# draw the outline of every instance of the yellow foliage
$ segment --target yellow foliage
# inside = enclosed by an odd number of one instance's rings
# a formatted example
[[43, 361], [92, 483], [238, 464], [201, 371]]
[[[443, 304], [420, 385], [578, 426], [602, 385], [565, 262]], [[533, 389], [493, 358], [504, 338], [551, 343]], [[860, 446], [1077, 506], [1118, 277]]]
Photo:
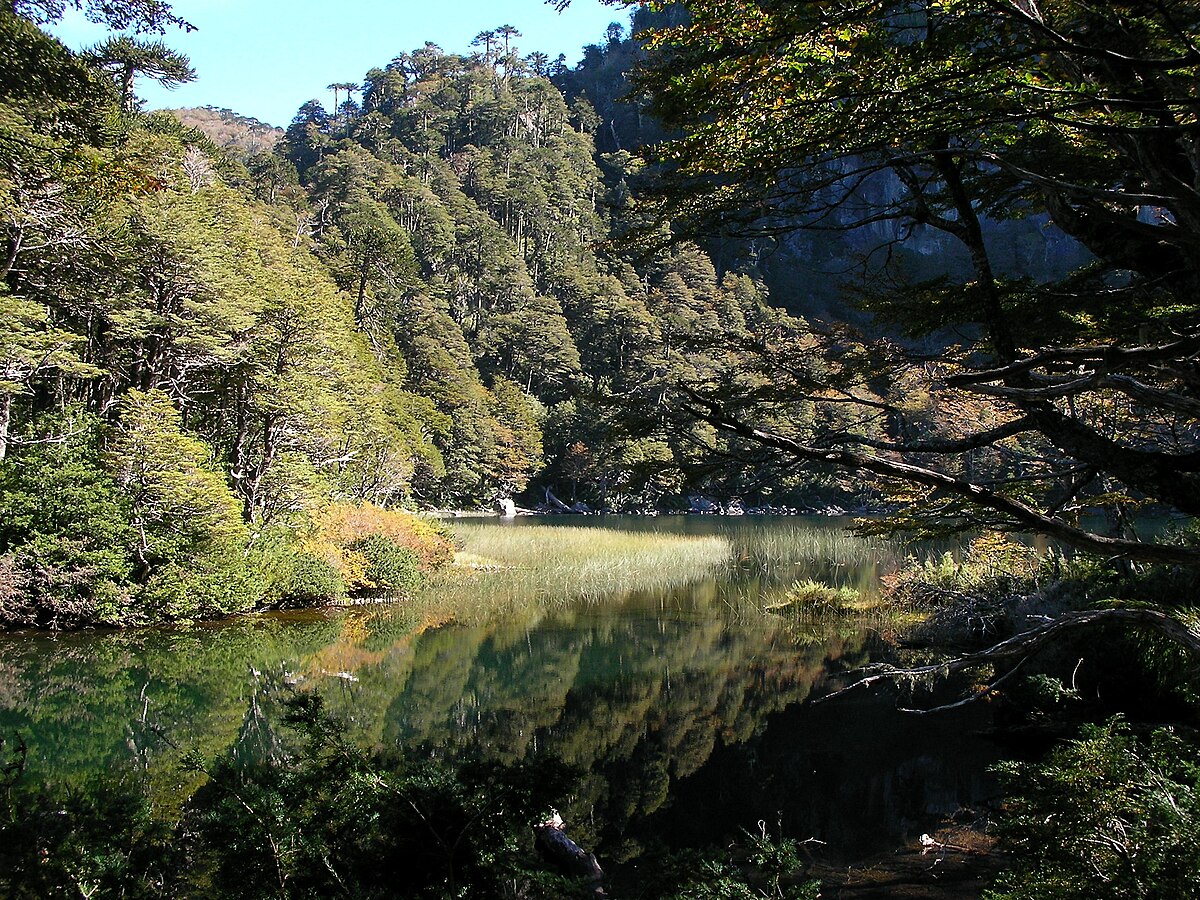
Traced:
[[373, 535], [383, 535], [398, 545], [409, 549], [417, 556], [422, 570], [428, 572], [443, 566], [453, 559], [454, 548], [450, 540], [437, 525], [406, 512], [386, 509], [368, 502], [356, 503], [334, 502], [325, 507], [314, 519], [311, 532], [303, 542], [303, 550], [325, 561], [339, 572], [349, 593], [363, 587], [370, 587], [366, 575], [369, 562], [363, 554], [351, 548], [358, 540]]

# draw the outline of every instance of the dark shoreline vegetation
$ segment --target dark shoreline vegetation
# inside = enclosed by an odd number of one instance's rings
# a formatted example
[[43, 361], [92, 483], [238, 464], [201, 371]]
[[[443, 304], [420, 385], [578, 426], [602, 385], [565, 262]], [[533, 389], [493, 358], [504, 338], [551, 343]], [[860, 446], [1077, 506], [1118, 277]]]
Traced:
[[[531, 826], [570, 803], [573, 834], [604, 843], [614, 896], [697, 898], [876, 896], [959, 872], [940, 896], [1200, 898], [1200, 612], [1200, 374], [1200, 104], [1200, 6], [1192, 0], [1087, 4], [1069, 0], [634, 2], [631, 28], [614, 23], [577, 65], [520, 50], [514, 26], [480, 32], [466, 56], [426, 43], [303, 105], [282, 133], [226, 110], [146, 112], [135, 93], [139, 77], [177, 85], [196, 76], [169, 36], [189, 25], [158, 0], [14, 0], [0, 9], [0, 635], [0, 714], [16, 728], [0, 736], [0, 896], [590, 896], [596, 887], [537, 860]], [[904, 709], [903, 744], [967, 709], [1002, 750], [1000, 800], [984, 788], [880, 870], [795, 829], [798, 820], [834, 833], [859, 813], [847, 783], [837, 812], [752, 818], [714, 837], [697, 826], [733, 793], [763, 804], [855, 771], [840, 762], [886, 756], [873, 712], [855, 727], [813, 711], [882, 700]], [[627, 526], [441, 524], [415, 511], [497, 504], [562, 511], [873, 509], [859, 536]], [[66, 760], [116, 750], [125, 764], [95, 777], [53, 768], [22, 732], [91, 718], [105, 737], [50, 745]], [[75, 52], [42, 31], [73, 7], [115, 34]], [[929, 772], [905, 757], [879, 777], [919, 794]], [[903, 561], [887, 541], [897, 536], [962, 543]], [[180, 746], [158, 710], [205, 722]], [[249, 666], [232, 688], [222, 656]], [[200, 682], [179, 675], [207, 653]], [[849, 745], [804, 732], [815, 721]], [[658, 840], [655, 822], [692, 837]]]

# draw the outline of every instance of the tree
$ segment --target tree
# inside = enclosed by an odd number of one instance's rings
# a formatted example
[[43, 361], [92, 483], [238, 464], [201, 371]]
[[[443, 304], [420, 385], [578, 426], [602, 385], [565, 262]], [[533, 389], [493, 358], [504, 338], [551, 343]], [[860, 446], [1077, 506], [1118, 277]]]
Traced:
[[10, 296], [5, 285], [0, 282], [0, 461], [7, 455], [14, 396], [30, 393], [30, 384], [38, 377], [52, 371], [83, 377], [99, 374], [99, 370], [83, 362], [76, 351], [84, 339], [72, 332], [55, 328], [48, 323], [48, 309], [34, 302]]
[[212, 551], [223, 553], [244, 543], [249, 536], [242, 522], [240, 503], [212, 463], [212, 450], [182, 430], [178, 413], [165, 393], [130, 391], [125, 400], [112, 453], [112, 467], [131, 511], [131, 522], [139, 537], [134, 553], [147, 571], [164, 562], [193, 557]]
[[[1190, 148], [1200, 129], [1191, 85], [1199, 72], [1200, 10], [1191, 2], [1090, 6], [1070, 1], [932, 0], [924, 4], [760, 1], [736, 5], [685, 1], [689, 21], [657, 31], [640, 85], [654, 95], [654, 111], [684, 135], [663, 148], [676, 180], [661, 198], [660, 220], [694, 232], [715, 231], [763, 240], [805, 228], [853, 231], [874, 228], [887, 255], [927, 228], [945, 233], [960, 245], [966, 276], [915, 284], [890, 266], [878, 267], [863, 292], [869, 308], [916, 336], [953, 326], [958, 331], [930, 358], [892, 352], [834, 382], [787, 377], [788, 360], [776, 359], [787, 397], [854, 408], [860, 425], [805, 439], [756, 426], [753, 415], [767, 395], [724, 401], [720, 385], [699, 380], [684, 386], [685, 401], [698, 416], [798, 459], [838, 465], [927, 488], [944, 524], [1044, 532], [1083, 550], [1148, 562], [1200, 564], [1200, 550], [1084, 528], [1077, 519], [1084, 508], [1107, 509], [1118, 522], [1136, 505], [1152, 502], [1191, 516], [1200, 508], [1200, 434], [1193, 362], [1200, 346], [1196, 299], [1200, 278], [1200, 201], [1194, 189], [1200, 169]], [[1003, 278], [991, 256], [988, 221], [1037, 215], [1090, 250], [1094, 263], [1045, 285]], [[909, 429], [902, 404], [867, 402], [866, 386], [921, 366], [938, 404], [970, 410], [954, 424], [958, 431]], [[998, 452], [1005, 466], [981, 472], [970, 465], [972, 453]], [[867, 436], [881, 416], [888, 426], [883, 435]]]
[[133, 90], [135, 76], [139, 75], [152, 78], [167, 89], [195, 80], [196, 74], [187, 57], [169, 48], [161, 40], [146, 41], [126, 36], [108, 38], [84, 53], [84, 59], [96, 67], [114, 76], [118, 86], [122, 108], [127, 112], [134, 110], [135, 96]]
[[6, 5], [9, 12], [28, 19], [38, 24], [45, 24], [59, 21], [68, 7], [83, 11], [88, 20], [119, 31], [130, 30], [136, 33], [164, 33], [168, 26], [182, 28], [190, 32], [196, 28], [172, 12], [171, 5], [161, 0], [8, 0]]
[[359, 90], [359, 84], [348, 82], [340, 82], [338, 83], [332, 83], [327, 86], [327, 89], [333, 91], [334, 95], [333, 114], [337, 115], [341, 107], [338, 102], [339, 92], [344, 91], [348, 102], [353, 93]]
[[492, 30], [486, 30], [479, 33], [471, 42], [471, 46], [483, 47], [482, 56], [482, 60], [485, 65], [490, 65], [495, 61], [494, 48], [497, 35], [496, 31]]

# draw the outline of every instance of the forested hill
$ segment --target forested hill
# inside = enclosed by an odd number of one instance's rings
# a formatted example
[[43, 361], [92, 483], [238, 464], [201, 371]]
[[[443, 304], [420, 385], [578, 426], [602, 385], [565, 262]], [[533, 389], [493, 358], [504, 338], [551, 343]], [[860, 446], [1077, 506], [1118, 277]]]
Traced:
[[[194, 615], [258, 604], [312, 581], [312, 559], [366, 585], [373, 583], [325, 545], [314, 555], [309, 544], [342, 509], [470, 507], [513, 496], [624, 510], [681, 505], [687, 489], [762, 494], [719, 460], [727, 446], [711, 430], [677, 418], [662, 401], [669, 383], [748, 379], [735, 349], [765, 334], [799, 345], [803, 324], [771, 309], [755, 279], [732, 271], [720, 279], [707, 255], [687, 243], [633, 263], [604, 248], [610, 231], [636, 215], [625, 181], [637, 165], [631, 156], [597, 156], [587, 110], [568, 108], [543, 54], [520, 55], [512, 29], [483, 33], [480, 53], [464, 58], [427, 45], [368, 72], [332, 113], [315, 100], [303, 106], [274, 152], [227, 149], [168, 113], [140, 113], [121, 59], [135, 43], [76, 55], [20, 16], [0, 12], [6, 73], [1, 92], [0, 195], [4, 199], [0, 390], [1, 619], [33, 622], [29, 597], [55, 597], [63, 620], [120, 619], [134, 595], [159, 605], [154, 615]], [[259, 564], [233, 546], [276, 555]], [[185, 60], [174, 59], [175, 78], [191, 77]], [[253, 569], [231, 578], [229, 560]]]
[[[679, 503], [689, 477], [708, 488], [695, 464], [709, 451], [661, 408], [663, 392], [685, 370], [733, 366], [732, 346], [761, 326], [795, 330], [801, 325], [771, 310], [757, 281], [733, 272], [720, 279], [707, 255], [691, 244], [633, 262], [608, 249], [608, 237], [633, 215], [626, 178], [638, 164], [632, 157], [597, 156], [587, 109], [568, 107], [541, 53], [520, 57], [513, 33], [484, 32], [481, 53], [465, 58], [428, 45], [367, 72], [359, 90], [330, 114], [315, 100], [300, 109], [271, 164], [250, 160], [261, 199], [288, 203], [314, 250], [353, 305], [358, 330], [399, 385], [432, 404], [424, 420], [432, 462], [418, 468], [407, 488], [422, 503], [469, 505], [527, 491], [529, 502], [546, 499], [545, 488], [565, 502], [625, 510]], [[287, 187], [293, 168], [304, 190]]]
[[168, 111], [175, 115], [186, 126], [197, 129], [220, 147], [232, 150], [236, 153], [253, 154], [272, 150], [283, 135], [283, 129], [270, 125], [252, 117], [243, 116], [231, 110], [207, 106], [208, 107], [172, 109]]

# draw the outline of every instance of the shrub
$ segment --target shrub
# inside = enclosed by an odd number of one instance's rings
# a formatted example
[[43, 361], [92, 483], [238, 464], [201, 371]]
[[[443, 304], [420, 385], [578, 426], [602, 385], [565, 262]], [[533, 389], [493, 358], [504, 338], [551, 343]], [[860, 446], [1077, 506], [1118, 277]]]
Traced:
[[997, 768], [1013, 797], [1007, 801], [1000, 835], [1016, 863], [985, 896], [993, 900], [1091, 900], [1095, 898], [1186, 898], [1200, 896], [1195, 874], [1200, 870], [1200, 768], [1196, 747], [1166, 728], [1154, 731], [1147, 741], [1136, 737], [1119, 716], [1102, 726], [1086, 726], [1080, 739], [1061, 746], [1040, 764], [1005, 763]]
[[455, 547], [448, 531], [438, 523], [398, 510], [391, 510], [369, 503], [331, 503], [317, 517], [316, 526], [317, 540], [325, 544], [346, 548], [370, 534], [382, 534], [402, 547], [408, 547], [420, 561], [421, 570], [426, 572], [441, 568], [454, 558]]
[[286, 572], [279, 579], [273, 591], [274, 596], [269, 599], [274, 606], [311, 606], [343, 599], [346, 594], [346, 586], [341, 575], [335, 567], [325, 560], [306, 552], [293, 554], [283, 566]]
[[[411, 553], [418, 572], [427, 573], [442, 567], [453, 559], [455, 548], [448, 531], [442, 526], [406, 512], [385, 509], [370, 503], [355, 504], [331, 503], [315, 518], [311, 533], [302, 543], [302, 550], [325, 562], [338, 573], [347, 592], [353, 593], [362, 589], [371, 590], [395, 577], [400, 585], [415, 584], [410, 577], [401, 573], [410, 563], [395, 552], [402, 549]], [[375, 556], [375, 577], [371, 573], [373, 561], [362, 549], [367, 546]], [[387, 541], [376, 540], [364, 543], [368, 538], [379, 538]]]
[[349, 549], [362, 555], [367, 561], [364, 578], [364, 587], [382, 592], [403, 592], [419, 586], [423, 579], [417, 556], [411, 549], [399, 545], [388, 536], [381, 534], [371, 534], [354, 542]]
[[820, 882], [805, 877], [807, 861], [799, 843], [789, 838], [775, 838], [764, 830], [761, 835], [746, 833], [743, 840], [721, 851], [704, 853], [688, 852], [657, 861], [656, 872], [650, 876], [649, 896], [668, 897], [673, 900], [815, 900], [821, 896]]
[[250, 610], [259, 605], [264, 597], [259, 573], [248, 567], [241, 546], [231, 545], [223, 553], [216, 550], [180, 561], [168, 561], [156, 567], [137, 595], [136, 611], [139, 616], [149, 621], [190, 620], [213, 618]]
[[72, 789], [33, 789], [20, 783], [24, 747], [9, 748], [0, 737], [0, 896], [17, 900], [36, 900], [47, 897], [122, 897], [134, 900], [173, 896], [177, 874], [187, 869], [176, 847], [170, 826], [153, 818], [153, 807], [144, 784], [132, 778], [109, 778]]

